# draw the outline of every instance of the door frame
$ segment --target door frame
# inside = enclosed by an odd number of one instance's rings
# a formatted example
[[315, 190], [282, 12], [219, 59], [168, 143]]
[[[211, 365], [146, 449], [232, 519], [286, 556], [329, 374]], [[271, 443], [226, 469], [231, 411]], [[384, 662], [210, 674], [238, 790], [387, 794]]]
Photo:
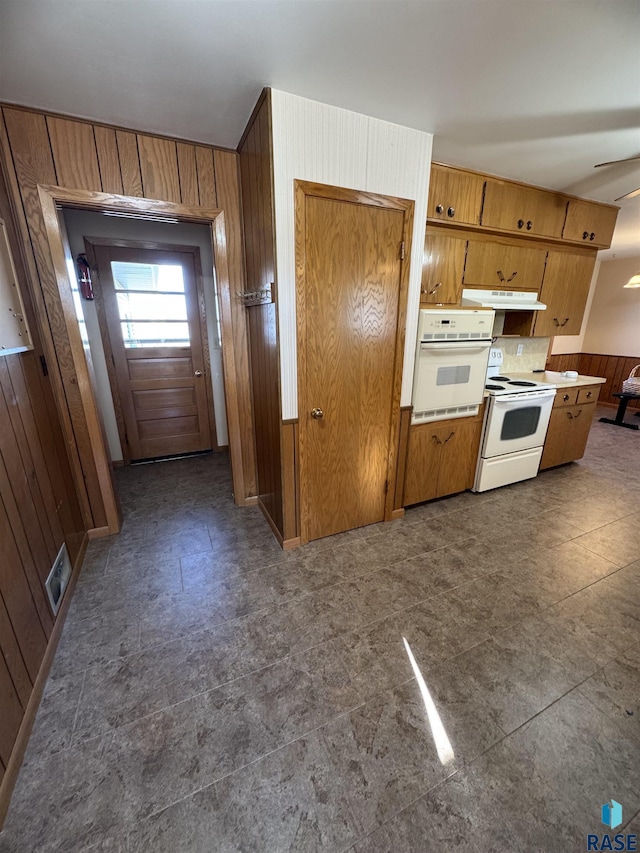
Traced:
[[212, 449], [219, 452], [222, 448], [217, 440], [208, 330], [200, 250], [198, 246], [164, 243], [156, 241], [132, 240], [116, 238], [89, 237], [84, 237], [85, 251], [91, 270], [96, 273], [93, 285], [98, 322], [103, 346], [119, 436], [125, 465], [130, 463], [131, 457], [126, 436], [120, 391], [114, 367], [112, 343], [107, 320], [103, 294], [103, 286], [100, 279], [94, 247], [106, 247], [179, 252], [192, 255], [193, 259], [205, 372], [207, 404]]
[[308, 423], [306, 415], [311, 403], [307, 396], [306, 379], [307, 360], [306, 355], [307, 331], [306, 301], [306, 197], [313, 197], [403, 211], [404, 215], [403, 226], [404, 255], [401, 259], [400, 280], [398, 302], [390, 431], [384, 520], [390, 520], [403, 514], [405, 510], [394, 510], [394, 496], [398, 461], [401, 411], [400, 404], [403, 367], [414, 207], [414, 201], [401, 198], [301, 180], [294, 180], [295, 227], [296, 293], [298, 421], [298, 480], [300, 516], [299, 523], [301, 545], [308, 542], [310, 496], [308, 486], [309, 480], [306, 474], [306, 458]]
[[93, 519], [93, 505], [87, 489], [87, 479], [95, 479], [104, 510], [105, 526], [93, 526], [89, 533], [91, 538], [118, 533], [121, 528], [121, 517], [103, 425], [97, 404], [91, 368], [84, 350], [72, 296], [69, 265], [73, 265], [64, 238], [64, 224], [58, 215], [58, 208], [64, 207], [123, 214], [129, 217], [173, 222], [180, 221], [205, 224], [210, 228], [221, 323], [223, 368], [233, 486], [236, 505], [245, 505], [245, 476], [240, 438], [240, 416], [237, 391], [238, 385], [233, 344], [233, 333], [224, 210], [186, 205], [144, 198], [66, 188], [39, 184], [37, 188], [53, 275], [42, 281], [43, 290], [47, 291], [41, 319], [51, 327], [55, 359], [60, 369], [63, 393], [68, 403], [69, 420], [63, 419], [65, 439], [77, 464], [73, 465], [74, 478], [89, 525]]

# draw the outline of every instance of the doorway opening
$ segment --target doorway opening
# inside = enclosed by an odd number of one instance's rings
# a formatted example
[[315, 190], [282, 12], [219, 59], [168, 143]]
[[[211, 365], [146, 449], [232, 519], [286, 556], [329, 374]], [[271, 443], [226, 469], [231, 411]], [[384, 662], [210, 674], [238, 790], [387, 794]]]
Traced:
[[[108, 215], [102, 212], [62, 207], [58, 212], [65, 251], [76, 264], [69, 274], [79, 329], [93, 372], [94, 391], [104, 430], [109, 458], [114, 467], [162, 461], [228, 449], [220, 319], [209, 229], [203, 224], [152, 221]], [[114, 483], [125, 518], [133, 498], [120, 493], [125, 481], [116, 476]], [[90, 286], [80, 287], [80, 262], [87, 260]]]
[[[52, 331], [52, 346], [48, 354], [56, 367], [52, 375], [65, 406], [61, 412], [66, 437], [70, 448], [75, 478], [90, 538], [120, 532], [121, 516], [115, 489], [110, 450], [97, 398], [95, 374], [88, 334], [80, 297], [74, 290], [77, 280], [74, 260], [67, 235], [63, 210], [71, 208], [81, 211], [91, 211], [115, 218], [169, 224], [202, 224], [207, 232], [217, 290], [216, 307], [220, 338], [225, 355], [222, 365], [224, 380], [222, 395], [225, 403], [233, 499], [238, 506], [253, 502], [246, 495], [246, 479], [249, 474], [243, 454], [241, 426], [245, 413], [240, 410], [236, 371], [234, 325], [227, 261], [227, 241], [223, 212], [219, 210], [109, 194], [66, 189], [52, 186], [38, 186], [38, 192], [53, 275], [41, 278], [46, 320]], [[221, 444], [220, 435], [216, 433], [217, 447]]]
[[89, 265], [92, 289], [83, 293], [76, 282], [71, 282], [79, 320], [86, 333], [95, 377], [96, 395], [105, 429], [110, 459], [115, 466], [200, 452], [225, 450], [228, 445], [220, 320], [209, 229], [201, 224], [160, 222], [110, 216], [99, 213], [63, 207], [62, 214], [72, 258], [85, 257]]

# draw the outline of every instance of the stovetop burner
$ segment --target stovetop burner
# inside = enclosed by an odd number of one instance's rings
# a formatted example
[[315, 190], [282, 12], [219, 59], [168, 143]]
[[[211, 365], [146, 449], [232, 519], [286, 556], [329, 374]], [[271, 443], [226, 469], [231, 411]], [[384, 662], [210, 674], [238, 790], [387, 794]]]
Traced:
[[521, 380], [509, 380], [509, 384], [511, 385], [529, 387], [536, 387], [538, 383], [529, 381]]
[[504, 390], [504, 386], [500, 385], [492, 384], [486, 384], [485, 387], [486, 390]]
[[490, 377], [492, 382], [493, 381], [499, 381], [506, 382], [510, 381], [509, 377], [497, 375], [499, 376], [494, 376]]

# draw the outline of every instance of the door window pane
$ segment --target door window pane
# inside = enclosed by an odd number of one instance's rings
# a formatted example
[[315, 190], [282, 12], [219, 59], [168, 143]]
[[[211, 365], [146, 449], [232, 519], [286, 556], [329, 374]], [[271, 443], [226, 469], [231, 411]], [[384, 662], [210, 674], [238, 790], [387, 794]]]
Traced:
[[184, 282], [182, 266], [175, 264], [149, 264], [111, 261], [111, 266], [114, 283], [116, 290], [129, 290], [182, 293], [184, 292]]
[[190, 346], [189, 330], [187, 322], [150, 322], [122, 321], [121, 326], [125, 348], [140, 347], [167, 346], [177, 346], [186, 347]]
[[125, 347], [191, 346], [187, 319], [187, 307], [182, 266], [173, 264], [126, 263], [113, 261], [111, 265], [122, 332]]
[[149, 293], [133, 292], [117, 292], [117, 298], [120, 320], [178, 320], [187, 321], [187, 313], [186, 300], [184, 294]]
[[505, 413], [502, 425], [501, 436], [501, 440], [510, 440], [522, 438], [534, 435], [536, 433], [540, 419], [541, 407], [537, 405], [512, 410]]

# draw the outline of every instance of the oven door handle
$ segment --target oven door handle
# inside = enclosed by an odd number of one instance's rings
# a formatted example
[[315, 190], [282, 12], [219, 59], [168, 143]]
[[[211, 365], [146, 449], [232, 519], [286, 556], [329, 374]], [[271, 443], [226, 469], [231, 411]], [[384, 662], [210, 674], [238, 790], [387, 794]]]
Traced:
[[530, 397], [527, 392], [523, 393], [517, 393], [506, 395], [499, 395], [494, 397], [493, 400], [495, 404], [507, 405], [514, 402], [531, 403], [531, 401], [541, 401], [551, 399], [557, 394], [555, 390], [539, 392], [528, 392], [532, 395]]
[[490, 348], [492, 342], [488, 341], [486, 343], [480, 342], [462, 342], [442, 343], [420, 342], [420, 350], [428, 349], [431, 350], [461, 350], [470, 352], [477, 351], [479, 352]]

